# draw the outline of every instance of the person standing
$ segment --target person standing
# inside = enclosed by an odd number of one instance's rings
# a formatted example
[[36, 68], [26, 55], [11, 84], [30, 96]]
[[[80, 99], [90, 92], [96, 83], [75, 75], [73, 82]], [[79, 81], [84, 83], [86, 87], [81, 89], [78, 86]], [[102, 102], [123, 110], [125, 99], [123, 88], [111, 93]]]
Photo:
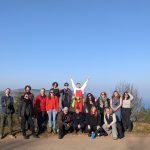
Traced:
[[20, 101], [19, 110], [19, 119], [21, 120], [21, 124], [22, 134], [24, 138], [24, 139], [28, 139], [30, 137], [26, 135], [26, 124], [27, 122], [30, 126], [31, 131], [32, 129], [32, 133], [33, 137], [37, 138], [38, 137], [36, 133], [35, 134], [35, 129], [33, 119], [33, 104], [31, 100], [29, 99], [29, 95], [26, 93], [23, 98], [23, 95]]
[[132, 127], [131, 116], [131, 110], [132, 106], [131, 108], [131, 103], [133, 99], [132, 93], [131, 95], [129, 92], [125, 92], [123, 95], [123, 99], [122, 112], [122, 120], [124, 131], [128, 130], [130, 133], [132, 131]]
[[104, 113], [105, 107], [109, 107], [110, 105], [110, 100], [107, 96], [107, 93], [106, 92], [102, 92], [100, 95], [100, 96], [97, 101], [96, 104], [97, 102], [96, 106], [97, 104], [97, 108], [101, 118], [101, 122], [104, 123]]
[[31, 86], [30, 85], [26, 85], [24, 89], [24, 94], [23, 92], [22, 98], [24, 98], [24, 95], [27, 94], [29, 95], [29, 98], [33, 103], [34, 99], [34, 95], [31, 91]]
[[57, 96], [59, 100], [60, 96], [60, 91], [58, 87], [58, 85], [59, 87], [58, 82], [54, 82], [53, 81], [51, 90], [55, 90], [54, 91], [55, 96]]
[[114, 113], [115, 113], [116, 117], [117, 122], [116, 120], [118, 133], [118, 138], [120, 138], [120, 139], [124, 137], [122, 126], [122, 119], [121, 112], [122, 102], [122, 98], [118, 91], [114, 91], [112, 97], [110, 101], [110, 106]]
[[94, 94], [88, 93], [86, 98], [85, 103], [84, 105], [86, 110], [87, 110], [87, 111], [89, 114], [92, 106], [96, 106], [96, 100], [94, 96], [92, 95]]
[[69, 88], [69, 84], [67, 83], [64, 84], [64, 89], [63, 89], [60, 91], [61, 95], [62, 108], [67, 107], [68, 107], [69, 110], [71, 106], [72, 96], [72, 92]]
[[8, 87], [5, 91], [5, 95], [1, 97], [1, 102], [0, 100], [1, 106], [1, 110], [0, 115], [1, 117], [0, 130], [1, 128], [0, 137], [1, 140], [4, 136], [4, 132], [5, 122], [7, 119], [9, 130], [10, 138], [15, 138], [15, 137], [12, 133], [12, 116], [15, 112], [14, 105], [14, 100], [12, 96], [10, 95], [11, 93], [11, 89], [9, 88]]
[[72, 105], [72, 106], [74, 109], [75, 110], [77, 108], [79, 108], [81, 113], [82, 111], [83, 113], [83, 105], [84, 91], [86, 87], [89, 80], [87, 78], [87, 81], [83, 84], [82, 88], [80, 83], [77, 83], [75, 86], [75, 84], [72, 78], [71, 77], [71, 81], [72, 87], [74, 91], [74, 99]]
[[46, 109], [46, 97], [45, 90], [43, 87], [40, 91], [40, 93], [34, 100], [34, 108], [35, 112], [37, 115], [37, 119], [38, 125], [40, 132], [43, 132], [46, 127], [47, 116]]
[[53, 133], [56, 133], [56, 116], [58, 112], [59, 107], [58, 98], [59, 97], [55, 96], [54, 91], [52, 88], [49, 92], [49, 94], [46, 99], [46, 110], [48, 115], [49, 121], [49, 128], [50, 128], [49, 132], [52, 132], [53, 130]]

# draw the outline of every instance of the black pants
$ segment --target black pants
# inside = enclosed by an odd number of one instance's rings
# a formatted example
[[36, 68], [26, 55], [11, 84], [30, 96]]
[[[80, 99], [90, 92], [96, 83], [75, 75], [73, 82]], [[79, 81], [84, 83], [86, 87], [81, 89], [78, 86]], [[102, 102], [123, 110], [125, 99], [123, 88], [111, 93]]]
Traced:
[[44, 129], [44, 127], [46, 127], [47, 120], [47, 116], [46, 111], [39, 111], [37, 117], [38, 126], [40, 131], [43, 131]]
[[73, 128], [77, 133], [80, 129], [83, 133], [83, 131], [85, 127], [84, 123], [79, 123], [81, 127], [80, 128], [79, 130], [78, 128], [78, 124], [73, 124]]
[[64, 124], [60, 124], [58, 125], [59, 133], [61, 136], [64, 136], [66, 133], [71, 132], [73, 131], [73, 127], [71, 126], [69, 127]]
[[131, 130], [132, 128], [132, 123], [130, 119], [131, 113], [131, 108], [122, 108], [122, 121], [124, 130], [128, 129]]
[[122, 126], [122, 122], [120, 121], [118, 121], [116, 122], [118, 134], [118, 138], [123, 138], [124, 136], [124, 134]]
[[33, 135], [35, 133], [34, 124], [31, 116], [23, 116], [25, 117], [21, 117], [21, 126], [22, 132], [25, 137], [26, 133], [26, 122], [30, 125], [30, 129], [31, 129]]
[[87, 126], [87, 130], [90, 135], [93, 131], [94, 132], [96, 136], [98, 133], [102, 133], [103, 129], [101, 128], [97, 129], [97, 126], [89, 126], [91, 127], [89, 130]]

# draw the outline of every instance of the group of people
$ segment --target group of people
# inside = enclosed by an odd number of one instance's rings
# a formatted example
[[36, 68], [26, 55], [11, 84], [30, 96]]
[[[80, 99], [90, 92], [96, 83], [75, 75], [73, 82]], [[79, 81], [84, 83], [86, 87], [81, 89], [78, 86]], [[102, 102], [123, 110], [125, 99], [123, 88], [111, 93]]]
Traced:
[[[132, 131], [132, 123], [130, 119], [131, 115], [131, 103], [134, 97], [126, 90], [122, 97], [118, 91], [114, 91], [110, 100], [108, 97], [106, 92], [101, 92], [98, 99], [95, 98], [92, 93], [88, 93], [85, 98], [84, 91], [87, 85], [88, 79], [83, 85], [82, 87], [80, 83], [75, 84], [72, 78], [71, 80], [72, 87], [74, 91], [70, 90], [68, 82], [64, 84], [64, 89], [60, 90], [58, 87], [58, 83], [54, 82], [48, 94], [46, 96], [46, 91], [43, 87], [40, 91], [39, 95], [35, 97], [34, 96], [31, 91], [31, 86], [27, 85], [24, 92], [20, 97], [19, 110], [19, 117], [21, 124], [21, 128], [22, 134], [25, 139], [28, 139], [29, 137], [26, 132], [28, 128], [30, 129], [34, 138], [38, 138], [40, 133], [44, 132], [46, 130], [50, 133], [58, 134], [58, 138], [61, 139], [63, 138], [65, 134], [74, 132], [77, 133], [88, 133], [88, 137], [89, 136], [94, 138], [98, 136], [105, 136], [112, 135], [113, 140], [124, 138], [124, 131]], [[14, 104], [14, 100], [11, 95], [11, 91], [8, 87], [5, 91], [4, 96], [1, 97], [0, 106], [0, 130], [1, 128], [0, 136], [1, 140], [4, 136], [4, 130], [5, 122], [7, 119], [10, 135], [10, 136], [14, 138], [12, 131], [12, 116], [15, 111]], [[35, 125], [35, 118], [38, 121]], [[36, 130], [38, 127], [38, 131]]]

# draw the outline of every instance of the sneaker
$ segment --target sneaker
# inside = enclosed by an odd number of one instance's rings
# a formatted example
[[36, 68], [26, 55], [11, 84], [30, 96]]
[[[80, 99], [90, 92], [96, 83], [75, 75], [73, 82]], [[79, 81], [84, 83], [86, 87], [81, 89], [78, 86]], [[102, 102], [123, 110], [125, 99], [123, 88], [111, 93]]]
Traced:
[[47, 128], [48, 133], [52, 133], [52, 128], [50, 127]]
[[57, 133], [56, 129], [53, 129], [53, 133], [56, 134]]
[[117, 140], [118, 138], [117, 137], [113, 137], [113, 140]]

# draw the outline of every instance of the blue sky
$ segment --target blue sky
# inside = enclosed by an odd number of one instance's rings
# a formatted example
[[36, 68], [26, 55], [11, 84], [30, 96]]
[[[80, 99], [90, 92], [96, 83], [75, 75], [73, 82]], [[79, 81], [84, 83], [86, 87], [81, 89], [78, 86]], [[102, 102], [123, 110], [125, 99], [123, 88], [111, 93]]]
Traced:
[[142, 0], [69, 0], [12, 0], [0, 0], [0, 85], [0, 90], [7, 87], [16, 88], [20, 88], [27, 84], [31, 84], [33, 88], [38, 88], [43, 87], [50, 88], [52, 82], [57, 80], [62, 88], [63, 82], [69, 81], [70, 74], [77, 81], [84, 82], [87, 77], [91, 77], [87, 91], [91, 91], [95, 94], [102, 90], [112, 92], [115, 86], [122, 81], [132, 83], [139, 89], [141, 95], [147, 104], [150, 97], [150, 68], [150, 1]]

